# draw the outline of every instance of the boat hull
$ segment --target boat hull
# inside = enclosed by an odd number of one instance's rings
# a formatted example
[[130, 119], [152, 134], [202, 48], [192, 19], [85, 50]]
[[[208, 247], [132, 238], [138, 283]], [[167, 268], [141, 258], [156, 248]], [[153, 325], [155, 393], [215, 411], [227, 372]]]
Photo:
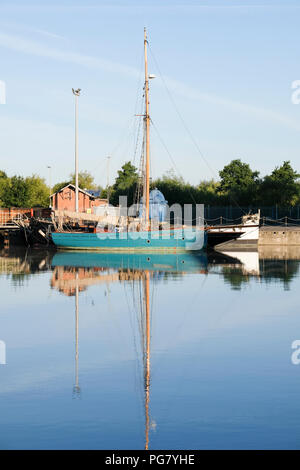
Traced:
[[121, 252], [143, 252], [158, 251], [163, 252], [198, 251], [206, 247], [207, 237], [205, 231], [200, 229], [184, 228], [183, 229], [141, 232], [123, 232], [119, 233], [105, 232], [94, 233], [76, 232], [52, 232], [52, 238], [53, 242], [59, 249], [78, 250], [93, 250], [105, 252], [108, 251], [112, 252], [116, 251]]

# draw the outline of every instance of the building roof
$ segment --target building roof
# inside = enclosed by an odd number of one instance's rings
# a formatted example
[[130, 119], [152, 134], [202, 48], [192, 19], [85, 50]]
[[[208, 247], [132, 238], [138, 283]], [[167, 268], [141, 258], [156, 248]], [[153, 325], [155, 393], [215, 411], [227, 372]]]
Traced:
[[[92, 191], [84, 190], [78, 187], [78, 191], [85, 194], [91, 198], [95, 199], [99, 196], [96, 196], [97, 191]], [[52, 198], [54, 196], [58, 193], [69, 187], [75, 191], [75, 185], [71, 184], [69, 184], [63, 187], [59, 190], [51, 195]]]
[[85, 191], [96, 198], [100, 198], [101, 192], [101, 190], [87, 190]]

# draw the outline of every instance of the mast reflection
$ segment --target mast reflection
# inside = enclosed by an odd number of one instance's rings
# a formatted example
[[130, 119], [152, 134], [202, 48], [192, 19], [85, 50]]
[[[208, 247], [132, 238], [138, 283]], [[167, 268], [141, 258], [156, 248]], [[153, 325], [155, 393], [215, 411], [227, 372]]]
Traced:
[[151, 445], [151, 430], [155, 428], [155, 424], [151, 419], [151, 307], [152, 301], [150, 293], [155, 283], [169, 276], [175, 277], [193, 273], [206, 275], [208, 272], [226, 277], [228, 269], [228, 275], [233, 287], [238, 283], [239, 279], [233, 278], [233, 273], [246, 280], [251, 276], [258, 279], [261, 275], [261, 265], [257, 253], [252, 254], [232, 252], [227, 254], [215, 253], [211, 255], [177, 255], [173, 254], [161, 255], [139, 255], [129, 254], [125, 255], [117, 254], [83, 253], [62, 252], [55, 255], [52, 261], [53, 272], [51, 282], [51, 286], [65, 295], [74, 296], [75, 300], [75, 377], [73, 391], [74, 398], [79, 397], [81, 392], [79, 384], [79, 293], [84, 291], [90, 286], [103, 283], [107, 286], [113, 282], [131, 283], [138, 292], [133, 292], [132, 298], [134, 303], [139, 299], [139, 305], [135, 305], [135, 311], [138, 315], [139, 334], [141, 338], [141, 346], [138, 353], [138, 358], [142, 359], [142, 370], [140, 371], [141, 389], [143, 395], [144, 435], [144, 447], [147, 451]]
[[150, 431], [152, 427], [150, 412], [151, 376], [150, 358], [151, 348], [151, 312], [150, 283], [156, 279], [163, 279], [167, 276], [179, 276], [191, 272], [207, 274], [207, 260], [206, 255], [196, 255], [156, 254], [138, 255], [134, 254], [124, 255], [119, 254], [81, 253], [64, 252], [55, 254], [52, 261], [53, 272], [50, 285], [65, 295], [75, 297], [75, 381], [73, 389], [74, 398], [80, 397], [79, 374], [79, 293], [85, 290], [92, 285], [104, 283], [108, 285], [112, 282], [132, 281], [139, 290], [140, 305], [137, 310], [140, 317], [139, 322], [141, 328], [140, 333], [142, 337], [143, 375], [143, 382], [144, 432], [144, 446], [146, 450], [150, 448]]
[[78, 349], [79, 343], [79, 291], [78, 276], [78, 272], [76, 272], [75, 277], [76, 281], [75, 294], [75, 383], [73, 389], [73, 396], [74, 398], [78, 398], [80, 397], [79, 376], [79, 347]]

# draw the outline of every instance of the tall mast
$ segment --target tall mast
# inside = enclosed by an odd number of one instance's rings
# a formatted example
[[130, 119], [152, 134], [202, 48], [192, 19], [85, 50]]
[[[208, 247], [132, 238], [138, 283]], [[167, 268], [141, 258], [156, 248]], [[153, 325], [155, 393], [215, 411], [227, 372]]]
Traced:
[[149, 182], [150, 178], [150, 127], [149, 104], [149, 78], [148, 74], [147, 51], [147, 43], [148, 45], [147, 37], [146, 28], [144, 28], [144, 45], [145, 67], [145, 112], [146, 134], [146, 154], [145, 183], [146, 181], [145, 188], [145, 192], [144, 196], [145, 204], [145, 212], [146, 224], [149, 228], [149, 198], [150, 186]]

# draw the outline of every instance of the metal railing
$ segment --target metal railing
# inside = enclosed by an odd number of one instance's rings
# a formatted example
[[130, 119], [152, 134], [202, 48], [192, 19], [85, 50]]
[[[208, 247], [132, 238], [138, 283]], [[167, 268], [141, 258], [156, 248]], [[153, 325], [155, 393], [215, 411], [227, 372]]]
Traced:
[[[287, 216], [275, 219], [270, 217], [262, 216], [260, 219], [260, 225], [263, 226], [300, 226], [300, 218], [298, 219]], [[226, 217], [221, 216], [213, 219], [205, 219], [206, 224], [211, 225], [238, 225], [242, 223], [242, 216], [235, 219], [226, 218]]]
[[24, 214], [22, 213], [6, 211], [0, 211], [0, 227], [10, 227], [14, 226], [19, 225], [24, 218]]
[[210, 225], [218, 225], [239, 224], [242, 220], [242, 216], [248, 213], [257, 213], [260, 209], [260, 224], [263, 225], [292, 226], [300, 226], [300, 205], [296, 206], [282, 207], [274, 205], [275, 206], [254, 206], [250, 207], [245, 206], [241, 207], [235, 206], [216, 206], [204, 205], [204, 215], [206, 222]]

